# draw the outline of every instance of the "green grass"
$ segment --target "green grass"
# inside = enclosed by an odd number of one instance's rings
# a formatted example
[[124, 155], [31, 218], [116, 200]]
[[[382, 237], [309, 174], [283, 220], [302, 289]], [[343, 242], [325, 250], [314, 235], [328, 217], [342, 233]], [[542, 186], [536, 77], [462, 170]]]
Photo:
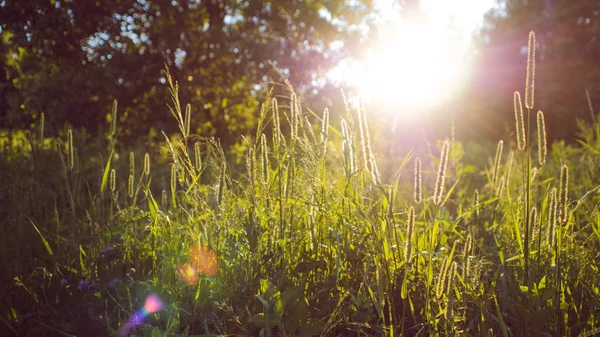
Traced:
[[[149, 315], [131, 334], [138, 336], [246, 335], [251, 336], [415, 336], [444, 335], [495, 336], [592, 335], [600, 331], [600, 122], [580, 123], [580, 145], [571, 147], [560, 141], [549, 146], [545, 165], [532, 159], [533, 151], [528, 118], [524, 152], [517, 149], [516, 139], [507, 136], [498, 147], [464, 144], [455, 140], [439, 141], [436, 153], [410, 151], [404, 158], [378, 158], [378, 142], [370, 139], [367, 115], [362, 106], [318, 114], [302, 106], [290, 85], [285, 96], [266, 97], [255, 135], [240, 142], [242, 158], [221, 148], [219, 141], [190, 134], [190, 106], [183, 111], [172, 82], [171, 111], [182, 133], [167, 137], [156, 149], [133, 148], [119, 142], [116, 101], [106, 139], [91, 139], [84, 131], [65, 128], [56, 139], [44, 136], [43, 122], [34, 129], [1, 137], [1, 181], [0, 293], [5, 294], [0, 312], [0, 335], [116, 336], [150, 293], [156, 293], [165, 304], [161, 311]], [[218, 274], [182, 275], [183, 267], [194, 263], [190, 250], [199, 245], [213, 251], [218, 261]], [[378, 164], [396, 161], [395, 175], [380, 175]]]

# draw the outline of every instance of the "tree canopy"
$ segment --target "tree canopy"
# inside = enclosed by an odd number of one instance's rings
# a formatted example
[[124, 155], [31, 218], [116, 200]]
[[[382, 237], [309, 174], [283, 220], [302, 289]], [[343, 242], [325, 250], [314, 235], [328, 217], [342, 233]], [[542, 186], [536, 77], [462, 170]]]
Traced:
[[[181, 100], [192, 105], [192, 128], [199, 134], [234, 140], [254, 126], [260, 103], [273, 82], [281, 81], [271, 62], [295, 85], [304, 88], [304, 99], [314, 94], [313, 88], [320, 89], [319, 99], [340, 95], [322, 84], [324, 75], [344, 57], [356, 55], [374, 31], [375, 14], [373, 0], [258, 0], [254, 1], [180, 0], [106, 0], [84, 1], [60, 0], [0, 0], [0, 68], [0, 125], [5, 128], [27, 128], [43, 111], [50, 130], [55, 130], [66, 121], [76, 127], [84, 127], [93, 133], [106, 126], [112, 100], [119, 100], [122, 136], [136, 137], [151, 134], [151, 129], [174, 131], [167, 108], [168, 94], [165, 72], [168, 67], [173, 78], [180, 83]], [[599, 24], [600, 2], [593, 0], [502, 0], [494, 11], [487, 16], [477, 44], [480, 62], [476, 72], [476, 80], [461, 103], [452, 106], [484, 128], [465, 128], [466, 134], [471, 130], [495, 137], [505, 131], [498, 125], [510, 121], [510, 113], [513, 90], [523, 90], [525, 80], [525, 62], [528, 31], [535, 30], [537, 39], [536, 107], [546, 113], [551, 138], [573, 137], [576, 117], [590, 118], [586, 89], [592, 102], [600, 101], [600, 70], [596, 64], [600, 57]], [[420, 16], [418, 0], [399, 0], [404, 18]]]
[[[479, 45], [481, 62], [478, 72], [478, 79], [473, 89], [485, 110], [498, 111], [509, 111], [513, 108], [510, 103], [513, 91], [518, 90], [523, 94], [525, 83], [525, 67], [527, 55], [527, 37], [529, 31], [534, 30], [536, 38], [535, 113], [539, 108], [546, 114], [550, 137], [554, 139], [573, 138], [575, 131], [576, 118], [591, 119], [586, 90], [592, 102], [600, 102], [600, 69], [597, 64], [600, 59], [600, 2], [593, 0], [506, 0], [486, 17], [486, 23], [482, 31]], [[486, 123], [490, 130], [498, 123]], [[507, 112], [508, 119], [513, 115]], [[497, 120], [497, 116], [489, 116]]]
[[167, 130], [173, 128], [166, 105], [167, 91], [165, 65], [180, 84], [182, 102], [192, 103], [193, 128], [205, 135], [234, 136], [253, 126], [259, 106], [258, 92], [265, 94], [269, 81], [280, 80], [268, 61], [278, 68], [294, 83], [312, 87], [323, 74], [360, 43], [372, 9], [371, 0], [353, 1], [334, 0], [322, 1], [299, 0], [241, 1], [193, 0], [110, 0], [84, 1], [49, 0], [5, 0], [0, 5], [0, 25], [2, 32], [0, 64], [4, 71], [0, 79], [0, 116], [2, 126], [24, 127], [44, 112], [48, 123], [58, 126], [67, 121], [75, 126], [85, 127], [92, 132], [105, 126], [111, 100], [118, 99], [121, 112], [120, 122], [127, 134], [146, 135], [150, 126]]

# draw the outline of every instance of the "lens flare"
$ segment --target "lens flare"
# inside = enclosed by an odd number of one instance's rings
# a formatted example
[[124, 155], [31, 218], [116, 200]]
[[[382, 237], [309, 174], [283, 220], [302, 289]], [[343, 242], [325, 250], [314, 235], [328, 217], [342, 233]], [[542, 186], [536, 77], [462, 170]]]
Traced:
[[155, 294], [150, 294], [147, 298], [145, 302], [144, 309], [149, 313], [154, 313], [159, 311], [162, 309], [163, 303], [161, 299]]
[[197, 269], [193, 266], [189, 264], [185, 264], [179, 268], [178, 273], [179, 276], [181, 280], [185, 283], [189, 285], [193, 285], [197, 283], [198, 277]]
[[121, 327], [121, 331], [120, 335], [123, 337], [128, 335], [135, 328], [142, 323], [146, 316], [152, 313], [155, 313], [161, 310], [163, 306], [162, 300], [155, 294], [149, 294], [145, 301], [144, 307], [139, 310], [138, 312], [134, 313], [127, 323]]
[[199, 272], [209, 276], [215, 276], [218, 271], [218, 263], [217, 258], [215, 253], [206, 246], [195, 245], [190, 248], [189, 256], [192, 266]]

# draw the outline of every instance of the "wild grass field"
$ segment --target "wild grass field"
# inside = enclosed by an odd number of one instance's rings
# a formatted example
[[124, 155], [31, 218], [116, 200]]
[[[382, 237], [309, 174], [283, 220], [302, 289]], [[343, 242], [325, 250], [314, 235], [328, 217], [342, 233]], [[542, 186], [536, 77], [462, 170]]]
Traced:
[[255, 135], [242, 139], [243, 157], [225, 151], [217, 140], [189, 133], [194, 108], [179, 101], [177, 84], [170, 81], [172, 99], [168, 104], [181, 133], [167, 136], [158, 149], [119, 143], [118, 104], [114, 103], [110, 127], [105, 138], [92, 138], [83, 131], [66, 128], [55, 137], [45, 136], [43, 115], [32, 129], [3, 136], [0, 152], [1, 278], [0, 336], [539, 336], [592, 336], [600, 332], [600, 114], [590, 123], [581, 122], [578, 145], [547, 144], [543, 113], [534, 106], [534, 58], [529, 58], [523, 103], [518, 91], [506, 110], [515, 109], [515, 134], [508, 134], [497, 145], [463, 144], [450, 135], [423, 151], [411, 151], [395, 161], [394, 174], [383, 176], [378, 168], [392, 158], [380, 157], [368, 113], [359, 103], [316, 113], [303, 105], [288, 83], [286, 96], [265, 97]]

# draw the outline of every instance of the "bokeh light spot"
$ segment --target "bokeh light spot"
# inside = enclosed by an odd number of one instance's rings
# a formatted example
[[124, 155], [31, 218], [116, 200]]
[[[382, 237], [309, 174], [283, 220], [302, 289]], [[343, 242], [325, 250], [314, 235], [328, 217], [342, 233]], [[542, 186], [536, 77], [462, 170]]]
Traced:
[[144, 306], [145, 310], [149, 313], [154, 313], [159, 311], [162, 309], [163, 303], [161, 299], [155, 294], [150, 294], [147, 298]]
[[148, 295], [145, 301], [144, 307], [139, 310], [132, 315], [127, 323], [122, 326], [120, 330], [120, 334], [122, 337], [126, 336], [138, 326], [142, 323], [146, 316], [150, 315], [149, 314], [157, 312], [161, 310], [163, 306], [163, 302], [157, 295], [152, 293]]
[[185, 283], [189, 285], [193, 285], [197, 283], [198, 277], [197, 269], [193, 266], [190, 264], [185, 264], [179, 268], [178, 273], [179, 276], [181, 280]]
[[209, 276], [215, 276], [218, 271], [218, 263], [216, 255], [212, 250], [205, 246], [195, 245], [190, 248], [189, 257], [192, 265], [197, 271]]

